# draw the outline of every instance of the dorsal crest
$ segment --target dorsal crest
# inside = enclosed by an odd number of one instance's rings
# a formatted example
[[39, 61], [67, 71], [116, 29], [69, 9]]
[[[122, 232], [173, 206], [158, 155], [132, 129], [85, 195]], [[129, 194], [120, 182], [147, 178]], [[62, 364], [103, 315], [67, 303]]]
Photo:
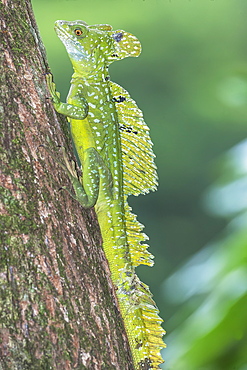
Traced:
[[124, 176], [123, 175], [124, 195], [136, 195], [143, 194], [156, 190], [157, 184], [157, 179], [156, 166], [154, 162], [155, 155], [152, 150], [153, 145], [149, 135], [149, 129], [144, 121], [142, 113], [135, 102], [130, 96], [127, 91], [115, 83], [111, 82], [111, 91], [118, 114], [119, 127], [120, 131], [122, 155]]
[[116, 60], [120, 60], [127, 57], [138, 57], [141, 52], [141, 44], [139, 40], [132, 34], [123, 30], [118, 30], [114, 31], [111, 25], [107, 24], [99, 24], [95, 25], [88, 26], [89, 30], [90, 29], [102, 31], [106, 31], [106, 35], [110, 36], [111, 42], [113, 39], [113, 47], [114, 51], [107, 58], [109, 64]]

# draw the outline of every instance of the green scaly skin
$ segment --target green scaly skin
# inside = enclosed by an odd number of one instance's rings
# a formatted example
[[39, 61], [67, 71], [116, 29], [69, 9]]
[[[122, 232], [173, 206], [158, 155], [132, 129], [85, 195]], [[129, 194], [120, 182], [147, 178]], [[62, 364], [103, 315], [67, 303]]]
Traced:
[[57, 34], [65, 46], [74, 69], [70, 90], [65, 104], [60, 101], [60, 95], [56, 90], [50, 74], [47, 75], [47, 81], [55, 109], [68, 117], [72, 138], [84, 172], [80, 183], [70, 170], [69, 175], [75, 190], [75, 198], [85, 207], [89, 208], [95, 206], [103, 239], [103, 248], [110, 267], [112, 280], [116, 289], [120, 310], [128, 337], [136, 370], [158, 369], [163, 360], [160, 355], [160, 349], [165, 346], [161, 338], [165, 332], [160, 325], [162, 321], [158, 316], [158, 312], [147, 286], [140, 282], [133, 269], [141, 263], [152, 265], [151, 256], [146, 250], [146, 245], [141, 243], [148, 238], [141, 231], [143, 226], [137, 222], [127, 203], [127, 195], [132, 194], [137, 195], [155, 189], [157, 182], [151, 142], [148, 135], [148, 129], [143, 120], [141, 112], [125, 90], [110, 81], [108, 67], [111, 62], [130, 56], [138, 56], [142, 48], [136, 37], [124, 31], [113, 31], [110, 25], [100, 25], [88, 26], [84, 21], [56, 21], [55, 28]]

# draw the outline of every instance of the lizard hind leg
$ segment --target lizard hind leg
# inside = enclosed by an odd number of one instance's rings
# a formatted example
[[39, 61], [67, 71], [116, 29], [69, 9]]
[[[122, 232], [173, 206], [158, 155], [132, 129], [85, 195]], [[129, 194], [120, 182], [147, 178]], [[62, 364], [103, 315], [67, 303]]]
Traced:
[[62, 186], [60, 189], [65, 189], [76, 200], [85, 208], [90, 208], [94, 206], [98, 198], [99, 186], [99, 165], [97, 159], [97, 153], [94, 148], [89, 148], [85, 151], [84, 170], [83, 176], [81, 181], [76, 171], [75, 163], [73, 160], [74, 166], [72, 166], [66, 155], [64, 146], [62, 148], [62, 154], [64, 163], [57, 159], [54, 155], [51, 150], [43, 145], [40, 146], [44, 147], [48, 151], [52, 158], [65, 170], [69, 177], [74, 189], [75, 193], [74, 195], [67, 187]]
[[76, 171], [76, 166], [72, 167], [69, 161], [65, 152], [64, 148], [62, 148], [63, 157], [65, 165], [63, 165], [70, 179], [74, 189], [76, 195], [74, 195], [69, 191], [73, 198], [77, 200], [82, 206], [86, 208], [90, 208], [94, 206], [97, 201], [99, 193], [99, 187], [100, 179], [99, 168], [100, 166], [98, 158], [98, 154], [94, 148], [90, 147], [84, 151], [84, 155], [83, 174], [82, 179], [80, 180]]

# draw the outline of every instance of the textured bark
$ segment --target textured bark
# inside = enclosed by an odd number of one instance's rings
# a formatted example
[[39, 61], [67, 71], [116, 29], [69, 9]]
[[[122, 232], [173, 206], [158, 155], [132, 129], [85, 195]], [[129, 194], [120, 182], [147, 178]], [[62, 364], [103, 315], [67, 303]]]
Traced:
[[122, 321], [120, 317], [107, 263], [101, 248], [101, 239], [98, 224], [93, 210], [85, 211], [65, 190], [59, 191], [60, 186], [66, 186], [72, 190], [67, 176], [58, 164], [41, 145], [49, 147], [56, 157], [60, 156], [58, 145], [64, 146], [67, 152], [72, 153], [66, 119], [56, 114], [49, 99], [44, 76], [48, 69], [45, 52], [37, 30], [29, 0], [0, 0], [1, 36], [0, 70], [1, 86], [0, 112], [1, 116], [1, 212], [0, 235], [1, 239], [0, 262], [0, 369], [129, 369], [133, 369]]

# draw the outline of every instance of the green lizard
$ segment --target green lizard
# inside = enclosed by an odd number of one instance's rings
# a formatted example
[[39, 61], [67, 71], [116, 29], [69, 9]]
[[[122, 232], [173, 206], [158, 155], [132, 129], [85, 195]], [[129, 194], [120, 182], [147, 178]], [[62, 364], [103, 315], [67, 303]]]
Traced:
[[137, 38], [131, 34], [121, 30], [113, 31], [110, 25], [88, 25], [82, 21], [56, 21], [55, 26], [56, 32], [66, 48], [74, 69], [70, 90], [65, 104], [60, 101], [60, 95], [56, 90], [50, 74], [46, 76], [55, 109], [68, 117], [72, 138], [84, 173], [80, 182], [70, 169], [69, 175], [75, 190], [75, 197], [83, 207], [95, 207], [103, 239], [103, 248], [109, 264], [112, 280], [116, 289], [119, 306], [129, 341], [133, 359], [136, 370], [158, 369], [163, 361], [159, 352], [165, 346], [162, 340], [164, 332], [160, 325], [162, 321], [159, 315], [148, 286], [140, 281], [135, 273], [135, 267], [141, 264], [152, 265], [152, 256], [147, 250], [147, 245], [141, 243], [149, 238], [142, 232], [143, 227], [136, 219], [127, 202], [127, 196], [131, 194], [137, 195], [157, 188], [157, 177], [149, 131], [143, 119], [142, 113], [126, 91], [118, 85], [110, 81], [108, 66], [114, 61], [130, 56], [137, 57], [141, 51], [141, 45]]

